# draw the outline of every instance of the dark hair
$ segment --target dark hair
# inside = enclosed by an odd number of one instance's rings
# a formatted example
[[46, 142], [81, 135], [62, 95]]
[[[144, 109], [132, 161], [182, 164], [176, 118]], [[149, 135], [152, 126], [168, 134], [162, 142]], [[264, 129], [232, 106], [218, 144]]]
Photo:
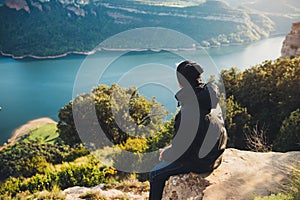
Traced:
[[204, 71], [202, 67], [194, 61], [186, 60], [182, 62], [177, 66], [177, 71], [176, 73], [178, 82], [184, 87], [190, 86], [194, 88], [195, 87], [199, 86], [199, 83], [198, 78], [200, 78], [200, 76]]

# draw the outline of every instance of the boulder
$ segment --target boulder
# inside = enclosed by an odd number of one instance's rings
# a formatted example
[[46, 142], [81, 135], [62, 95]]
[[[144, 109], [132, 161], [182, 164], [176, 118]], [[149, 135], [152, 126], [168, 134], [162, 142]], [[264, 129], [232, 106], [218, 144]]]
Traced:
[[226, 149], [223, 158], [222, 164], [210, 174], [200, 174], [200, 175], [192, 173], [188, 174], [174, 176], [170, 177], [165, 186], [163, 197], [164, 200], [186, 199], [191, 200], [245, 200], [252, 199], [256, 196], [267, 196], [273, 193], [278, 193], [285, 185], [289, 183], [289, 177], [293, 172], [292, 167], [300, 163], [300, 152], [276, 153], [275, 152], [261, 153], [246, 151], [242, 151], [234, 149]]
[[[138, 188], [143, 186], [140, 184], [135, 180], [129, 183], [128, 182], [127, 188], [125, 185], [124, 187], [106, 188], [105, 184], [101, 184], [94, 187], [89, 188], [85, 187], [81, 187], [77, 186], [65, 189], [62, 193], [66, 196], [66, 200], [82, 200], [83, 198], [88, 199], [103, 199], [108, 200], [123, 199], [142, 200], [147, 199], [149, 195], [147, 191], [144, 191], [144, 188]], [[91, 198], [88, 198], [89, 194], [95, 197]]]

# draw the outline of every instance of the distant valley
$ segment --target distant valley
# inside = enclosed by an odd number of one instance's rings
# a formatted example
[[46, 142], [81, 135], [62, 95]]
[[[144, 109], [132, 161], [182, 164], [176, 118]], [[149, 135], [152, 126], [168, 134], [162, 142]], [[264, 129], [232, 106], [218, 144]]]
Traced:
[[2, 53], [18, 56], [34, 55], [39, 56], [54, 56], [70, 52], [85, 52], [93, 50], [99, 43], [113, 35], [126, 30], [144, 27], [163, 27], [178, 31], [191, 37], [201, 45], [206, 47], [248, 42], [254, 41], [280, 34], [285, 34], [290, 31], [291, 23], [300, 20], [300, 3], [295, 0], [277, 0], [276, 2], [269, 0], [258, 0], [246, 1], [228, 0], [224, 1], [210, 0], [191, 0], [187, 1], [161, 0], [157, 1], [153, 0], [103, 0], [99, 1], [93, 0], [6, 0], [6, 2], [0, 1], [0, 49]]

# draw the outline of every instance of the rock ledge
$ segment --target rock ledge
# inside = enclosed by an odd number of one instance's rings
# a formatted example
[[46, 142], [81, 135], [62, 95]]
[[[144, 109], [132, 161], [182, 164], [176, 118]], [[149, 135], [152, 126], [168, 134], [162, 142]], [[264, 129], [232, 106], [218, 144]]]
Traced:
[[252, 199], [256, 196], [265, 196], [279, 192], [282, 187], [288, 183], [288, 179], [292, 172], [292, 167], [300, 163], [300, 152], [277, 153], [273, 152], [265, 153], [259, 153], [246, 151], [242, 151], [234, 149], [226, 149], [221, 166], [212, 173], [198, 175], [193, 173], [171, 177], [166, 184], [164, 192], [164, 200], [184, 199], [193, 200], [245, 200]]
[[[276, 153], [277, 152], [261, 153], [231, 149], [226, 149], [223, 158], [222, 164], [212, 174], [196, 174], [192, 173], [173, 176], [167, 181], [164, 191], [163, 199], [168, 200], [250, 200], [257, 196], [267, 196], [273, 193], [279, 192], [285, 185], [289, 183], [289, 178], [293, 171], [292, 167], [300, 164], [300, 152]], [[114, 189], [105, 190], [103, 184], [92, 188], [76, 187], [66, 189], [63, 193], [67, 196], [67, 200], [80, 200], [80, 195], [90, 192], [96, 192], [106, 199], [128, 199], [139, 200], [148, 199], [148, 192], [143, 192], [140, 194], [135, 194], [131, 192], [127, 192]]]

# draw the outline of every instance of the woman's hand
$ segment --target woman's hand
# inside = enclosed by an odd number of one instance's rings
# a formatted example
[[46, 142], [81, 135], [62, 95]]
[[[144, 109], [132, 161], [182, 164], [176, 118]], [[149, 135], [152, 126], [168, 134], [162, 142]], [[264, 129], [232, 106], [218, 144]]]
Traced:
[[168, 145], [170, 146], [167, 146], [161, 149], [159, 149], [160, 154], [159, 157], [159, 161], [162, 161], [163, 160], [162, 156], [164, 151], [172, 147], [172, 145]]

